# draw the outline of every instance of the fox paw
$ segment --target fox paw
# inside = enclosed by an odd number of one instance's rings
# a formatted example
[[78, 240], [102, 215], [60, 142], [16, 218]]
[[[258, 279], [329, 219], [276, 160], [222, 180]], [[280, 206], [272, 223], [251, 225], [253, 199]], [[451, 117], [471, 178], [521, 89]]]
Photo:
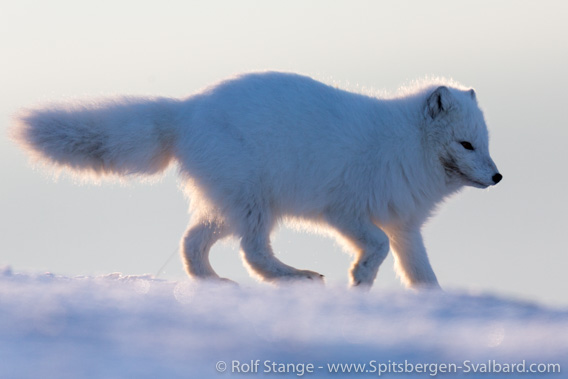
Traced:
[[359, 279], [353, 279], [351, 283], [351, 287], [354, 288], [358, 288], [356, 289], [364, 291], [368, 291], [370, 290], [372, 286], [372, 282], [365, 282]]
[[316, 272], [307, 270], [301, 270], [299, 275], [298, 275], [300, 279], [305, 279], [314, 281], [319, 282], [323, 282], [325, 277], [325, 276]]
[[313, 271], [305, 270], [298, 270], [291, 273], [273, 278], [269, 281], [277, 283], [288, 282], [307, 282], [320, 283], [324, 283], [324, 275], [318, 273]]

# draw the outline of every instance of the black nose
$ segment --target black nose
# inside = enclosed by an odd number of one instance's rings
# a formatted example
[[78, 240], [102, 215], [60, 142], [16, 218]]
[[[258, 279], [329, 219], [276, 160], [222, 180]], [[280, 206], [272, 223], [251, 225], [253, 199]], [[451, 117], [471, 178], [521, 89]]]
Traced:
[[503, 176], [501, 174], [497, 173], [494, 175], [493, 175], [492, 179], [496, 185], [498, 183], [502, 180]]

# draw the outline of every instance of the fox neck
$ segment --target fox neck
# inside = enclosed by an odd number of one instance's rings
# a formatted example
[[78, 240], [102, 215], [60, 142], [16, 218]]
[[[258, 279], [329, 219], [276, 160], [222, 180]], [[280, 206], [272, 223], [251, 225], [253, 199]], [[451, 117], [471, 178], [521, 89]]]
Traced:
[[[402, 125], [396, 125], [397, 129], [393, 130], [393, 139], [391, 143], [398, 146], [394, 149], [389, 149], [391, 156], [386, 159], [388, 163], [377, 173], [378, 177], [373, 188], [372, 200], [374, 217], [377, 223], [413, 224], [419, 226], [428, 218], [443, 199], [463, 187], [460, 183], [448, 180], [443, 167], [439, 159], [436, 147], [424, 132], [420, 120], [423, 116], [417, 110], [413, 115], [407, 108], [400, 110], [398, 120]], [[384, 185], [388, 181], [394, 185]], [[385, 170], [389, 177], [385, 178]]]

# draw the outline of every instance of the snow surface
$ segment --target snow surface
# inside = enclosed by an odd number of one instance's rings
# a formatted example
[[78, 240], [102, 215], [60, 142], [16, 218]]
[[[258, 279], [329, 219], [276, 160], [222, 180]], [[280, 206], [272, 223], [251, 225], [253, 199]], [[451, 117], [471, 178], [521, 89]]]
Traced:
[[[329, 286], [299, 284], [276, 287], [262, 284], [244, 287], [187, 281], [175, 282], [155, 279], [150, 276], [125, 276], [114, 274], [101, 277], [62, 277], [49, 274], [38, 275], [13, 273], [10, 268], [0, 269], [0, 378], [212, 378], [252, 376], [300, 377], [302, 365], [314, 364], [313, 372], [304, 371], [304, 377], [378, 377], [378, 363], [453, 363], [471, 372], [475, 364], [526, 362], [526, 369], [533, 363], [559, 363], [562, 369], [568, 369], [568, 310], [555, 310], [532, 304], [485, 295], [432, 291], [364, 292]], [[334, 363], [365, 363], [367, 372], [354, 374], [330, 373], [327, 365]], [[554, 374], [470, 374], [463, 377], [565, 377], [566, 373]], [[380, 377], [433, 377], [432, 371], [421, 374], [389, 373]], [[287, 364], [288, 373], [267, 374], [264, 361], [278, 369]], [[232, 373], [233, 366], [253, 370], [256, 359], [260, 362], [256, 372], [245, 374]], [[215, 367], [220, 360], [227, 364], [225, 372], [219, 373]], [[461, 377], [463, 373], [438, 373], [438, 377]]]

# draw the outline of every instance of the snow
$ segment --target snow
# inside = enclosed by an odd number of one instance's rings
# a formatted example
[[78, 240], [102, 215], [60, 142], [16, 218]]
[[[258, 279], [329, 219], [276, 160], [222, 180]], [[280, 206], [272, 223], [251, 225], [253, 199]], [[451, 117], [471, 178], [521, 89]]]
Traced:
[[[375, 377], [390, 364], [391, 372], [380, 377], [432, 377], [436, 366], [440, 377], [540, 377], [544, 375], [473, 373], [474, 368], [480, 370], [495, 368], [502, 370], [508, 365], [526, 362], [520, 367], [542, 369], [544, 364], [559, 364], [562, 370], [568, 367], [568, 310], [546, 308], [540, 305], [488, 295], [433, 291], [358, 291], [332, 286], [299, 284], [276, 287], [264, 284], [242, 287], [234, 285], [161, 280], [148, 276], [126, 276], [115, 274], [99, 277], [65, 277], [48, 274], [15, 273], [9, 268], [0, 269], [0, 378], [170, 378], [263, 377], [271, 370], [288, 371], [274, 375], [284, 377]], [[366, 364], [364, 373], [329, 373], [328, 364]], [[409, 364], [425, 373], [393, 373], [393, 366], [395, 370]], [[443, 374], [444, 364], [458, 365], [457, 373]], [[563, 377], [564, 373], [550, 374], [546, 377]]]

